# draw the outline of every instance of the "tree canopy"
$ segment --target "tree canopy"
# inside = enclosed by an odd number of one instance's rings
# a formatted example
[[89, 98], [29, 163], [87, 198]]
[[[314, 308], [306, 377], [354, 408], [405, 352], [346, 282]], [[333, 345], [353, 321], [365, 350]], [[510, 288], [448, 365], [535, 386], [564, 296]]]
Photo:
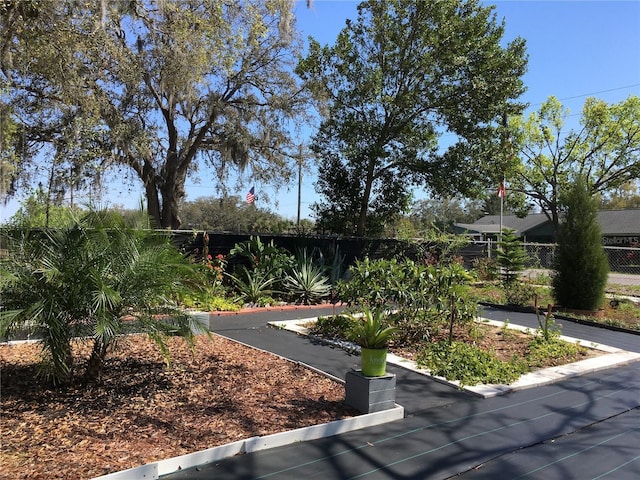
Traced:
[[[300, 62], [297, 71], [322, 103], [323, 120], [311, 146], [321, 161], [316, 189], [322, 198], [315, 206], [318, 225], [340, 233], [371, 234], [382, 230], [384, 222], [408, 209], [412, 185], [421, 185], [441, 194], [477, 194], [501, 169], [496, 166], [508, 160], [497, 154], [503, 113], [519, 113], [522, 106], [515, 102], [524, 90], [521, 78], [526, 68], [525, 42], [519, 37], [503, 48], [504, 23], [498, 23], [492, 7], [483, 7], [477, 1], [445, 0], [434, 2], [417, 2], [413, 0], [370, 0], [359, 5], [357, 19], [346, 24], [333, 46], [323, 46], [311, 39], [308, 56]], [[456, 140], [442, 152], [437, 141], [443, 132], [451, 133]]]
[[294, 230], [294, 222], [266, 209], [258, 207], [254, 204], [248, 205], [245, 200], [235, 196], [217, 198], [211, 197], [203, 197], [180, 204], [185, 228], [213, 231], [224, 231], [238, 233], [282, 233]]
[[10, 138], [21, 140], [20, 167], [13, 174], [24, 178], [46, 160], [51, 183], [70, 185], [96, 181], [105, 169], [117, 165], [144, 185], [149, 212], [159, 226], [176, 228], [180, 225], [179, 208], [186, 178], [205, 165], [212, 166], [223, 181], [230, 167], [250, 167], [253, 178], [277, 185], [289, 180], [294, 166], [290, 158], [292, 122], [306, 111], [307, 101], [292, 72], [299, 49], [290, 0], [184, 0], [76, 2], [72, 0], [48, 0], [44, 1], [10, 1], [1, 3], [0, 87], [8, 113], [17, 126], [2, 118], [0, 125], [12, 127]]
[[627, 209], [640, 208], [640, 179], [630, 180], [612, 191], [607, 192], [606, 197], [602, 195], [602, 208], [607, 209]]
[[472, 223], [484, 215], [483, 206], [479, 201], [473, 202], [457, 198], [432, 198], [417, 201], [413, 204], [408, 218], [421, 230], [425, 230], [429, 228], [434, 227], [442, 231], [451, 232], [454, 223]]
[[524, 193], [533, 204], [548, 216], [557, 235], [563, 206], [562, 197], [581, 176], [589, 195], [609, 196], [618, 190], [632, 187], [640, 176], [640, 97], [634, 96], [613, 105], [594, 98], [587, 98], [581, 113], [580, 127], [565, 131], [566, 118], [571, 113], [552, 95], [541, 107], [526, 118], [516, 118], [511, 121], [510, 131], [521, 162], [509, 177], [509, 190]]

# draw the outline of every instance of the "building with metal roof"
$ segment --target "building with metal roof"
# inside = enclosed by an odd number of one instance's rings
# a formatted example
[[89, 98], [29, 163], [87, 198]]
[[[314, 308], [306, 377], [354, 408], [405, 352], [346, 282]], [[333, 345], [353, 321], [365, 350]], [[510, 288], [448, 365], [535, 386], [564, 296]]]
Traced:
[[[640, 209], [628, 209], [624, 210], [603, 210], [598, 213], [598, 222], [601, 228], [604, 245], [619, 246], [636, 246], [640, 244]], [[541, 243], [552, 243], [552, 226], [550, 220], [543, 214], [531, 214], [521, 219], [515, 215], [502, 215], [502, 226], [513, 230], [524, 242]], [[500, 232], [500, 215], [487, 215], [470, 224], [457, 223], [454, 227], [456, 233], [469, 235], [480, 240], [495, 239]]]

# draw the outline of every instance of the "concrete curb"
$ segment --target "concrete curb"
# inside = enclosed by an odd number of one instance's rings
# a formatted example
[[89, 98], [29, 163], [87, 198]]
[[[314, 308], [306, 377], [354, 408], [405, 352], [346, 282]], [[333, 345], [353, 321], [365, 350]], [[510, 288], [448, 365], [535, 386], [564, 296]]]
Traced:
[[[396, 404], [395, 408], [345, 419], [264, 436], [257, 436], [212, 448], [155, 462], [94, 478], [93, 480], [110, 480], [157, 479], [161, 476], [170, 474], [182, 470], [214, 462], [237, 455], [250, 453], [300, 442], [324, 438], [368, 427], [399, 420], [404, 418], [404, 407]], [[207, 312], [190, 312], [194, 319], [205, 327], [209, 327], [215, 315]], [[313, 367], [300, 362], [294, 362], [304, 366], [333, 380], [344, 384], [344, 380], [336, 378]], [[260, 351], [266, 351], [221, 335], [229, 340]], [[270, 354], [291, 362], [291, 360], [268, 351]], [[314, 318], [305, 321], [315, 320]]]
[[267, 449], [289, 445], [294, 443], [324, 438], [364, 428], [402, 419], [405, 409], [397, 404], [395, 408], [383, 411], [298, 429], [265, 436], [257, 436], [220, 446], [160, 461], [94, 478], [93, 480], [114, 480], [157, 479], [161, 476], [177, 472], [177, 471], [215, 462], [236, 455], [256, 452]]

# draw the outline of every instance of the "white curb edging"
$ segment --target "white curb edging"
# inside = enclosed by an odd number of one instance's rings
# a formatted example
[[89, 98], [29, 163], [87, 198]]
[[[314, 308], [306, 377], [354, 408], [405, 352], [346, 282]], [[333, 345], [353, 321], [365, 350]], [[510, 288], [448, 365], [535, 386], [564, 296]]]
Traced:
[[[269, 435], [252, 437], [216, 447], [155, 462], [94, 478], [91, 480], [155, 480], [164, 475], [222, 460], [236, 455], [250, 453], [300, 442], [324, 438], [402, 419], [404, 418], [404, 407], [396, 404], [395, 408], [358, 416]], [[209, 312], [190, 312], [196, 321], [208, 328], [210, 320]], [[307, 365], [302, 365], [341, 383], [345, 382]], [[294, 327], [293, 330], [297, 333], [305, 334], [307, 329]], [[264, 351], [253, 346], [229, 338], [233, 341], [257, 350]], [[317, 320], [315, 317], [297, 321], [303, 323]], [[290, 362], [290, 359], [275, 355]]]
[[91, 480], [126, 480], [149, 479], [155, 480], [164, 475], [218, 461], [235, 455], [250, 453], [300, 442], [324, 438], [348, 432], [397, 420], [404, 418], [404, 408], [397, 404], [395, 408], [387, 410], [345, 419], [265, 436], [257, 436], [220, 446], [151, 463], [138, 467], [97, 477]]

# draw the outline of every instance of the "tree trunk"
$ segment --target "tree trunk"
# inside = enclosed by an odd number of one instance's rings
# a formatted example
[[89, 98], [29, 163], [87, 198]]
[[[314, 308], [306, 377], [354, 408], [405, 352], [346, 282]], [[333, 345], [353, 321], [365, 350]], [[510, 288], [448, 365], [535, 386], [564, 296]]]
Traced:
[[358, 219], [356, 227], [356, 236], [364, 236], [365, 234], [366, 221], [368, 210], [368, 206], [371, 193], [372, 186], [374, 179], [374, 172], [375, 162], [370, 161], [369, 163], [361, 205]]
[[147, 203], [147, 211], [149, 216], [153, 219], [155, 227], [160, 227], [162, 224], [161, 220], [160, 207], [159, 197], [157, 189], [155, 183], [145, 184], [145, 188]]
[[98, 379], [103, 370], [104, 362], [108, 348], [108, 345], [98, 340], [95, 340], [90, 357], [87, 363], [87, 367], [83, 376], [83, 380], [86, 382], [93, 382]]
[[173, 171], [164, 178], [164, 183], [161, 188], [162, 201], [161, 220], [161, 224], [162, 228], [169, 228], [173, 230], [178, 230], [182, 223], [179, 217], [179, 201], [185, 196], [184, 185], [186, 177], [178, 172]]

